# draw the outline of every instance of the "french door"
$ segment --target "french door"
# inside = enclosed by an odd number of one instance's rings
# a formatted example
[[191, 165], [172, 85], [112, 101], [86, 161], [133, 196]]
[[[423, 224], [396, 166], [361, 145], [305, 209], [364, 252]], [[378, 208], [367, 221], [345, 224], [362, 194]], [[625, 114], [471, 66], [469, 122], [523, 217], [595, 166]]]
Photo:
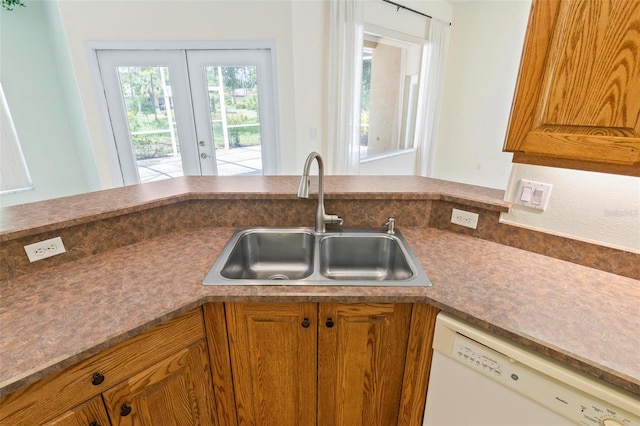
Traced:
[[96, 51], [108, 111], [109, 127], [112, 132], [124, 183], [128, 185], [186, 175], [221, 175], [278, 174], [278, 161], [273, 76], [271, 70], [271, 53], [269, 49], [249, 49], [245, 50], [100, 50]]

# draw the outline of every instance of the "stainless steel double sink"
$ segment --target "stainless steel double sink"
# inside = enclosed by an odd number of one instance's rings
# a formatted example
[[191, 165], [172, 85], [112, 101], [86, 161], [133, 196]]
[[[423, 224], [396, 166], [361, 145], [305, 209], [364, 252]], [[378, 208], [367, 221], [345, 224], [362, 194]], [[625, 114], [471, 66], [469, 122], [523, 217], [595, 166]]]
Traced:
[[204, 285], [336, 285], [359, 286], [431, 286], [430, 281], [399, 231], [390, 234], [378, 228], [346, 229], [334, 232], [317, 232], [311, 228], [239, 228], [232, 236], [204, 280]]

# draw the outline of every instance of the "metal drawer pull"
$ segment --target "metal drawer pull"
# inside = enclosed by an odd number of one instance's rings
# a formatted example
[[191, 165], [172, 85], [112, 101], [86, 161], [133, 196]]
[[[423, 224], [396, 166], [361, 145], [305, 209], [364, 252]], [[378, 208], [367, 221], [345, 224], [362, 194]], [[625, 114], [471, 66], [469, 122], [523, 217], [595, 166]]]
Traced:
[[101, 373], [97, 372], [93, 374], [92, 378], [91, 383], [95, 386], [99, 385], [103, 383], [105, 378]]
[[124, 416], [128, 416], [131, 412], [132, 410], [131, 406], [130, 406], [125, 403], [120, 407], [120, 415], [124, 417]]

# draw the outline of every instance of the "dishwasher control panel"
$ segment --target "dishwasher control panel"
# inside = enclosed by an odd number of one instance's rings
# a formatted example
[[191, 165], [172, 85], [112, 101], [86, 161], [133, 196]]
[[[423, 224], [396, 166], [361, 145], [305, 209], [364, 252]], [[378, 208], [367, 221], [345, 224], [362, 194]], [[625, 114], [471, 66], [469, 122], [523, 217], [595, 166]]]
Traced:
[[[456, 331], [446, 355], [534, 401], [580, 425], [597, 426], [640, 426], [640, 416], [616, 407], [584, 391], [596, 385], [603, 386], [594, 379], [592, 384], [587, 377], [578, 376], [584, 385], [577, 388], [555, 379], [552, 372], [559, 367], [539, 355], [526, 352], [513, 352], [508, 355], [493, 349], [490, 342], [479, 343], [478, 335], [470, 338]], [[548, 362], [548, 372], [530, 366], [545, 366]], [[640, 412], [640, 400], [637, 407]]]

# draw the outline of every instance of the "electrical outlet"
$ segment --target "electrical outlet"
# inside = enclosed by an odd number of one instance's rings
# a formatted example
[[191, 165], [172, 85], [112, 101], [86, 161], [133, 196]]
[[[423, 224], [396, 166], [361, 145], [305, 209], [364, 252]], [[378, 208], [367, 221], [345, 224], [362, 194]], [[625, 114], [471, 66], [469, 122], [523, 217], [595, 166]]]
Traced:
[[479, 215], [475, 213], [465, 211], [457, 209], [453, 209], [451, 219], [451, 223], [452, 223], [467, 227], [472, 229], [476, 229], [478, 221]]
[[67, 252], [60, 237], [56, 237], [54, 238], [24, 246], [25, 251], [31, 263], [36, 261]]

